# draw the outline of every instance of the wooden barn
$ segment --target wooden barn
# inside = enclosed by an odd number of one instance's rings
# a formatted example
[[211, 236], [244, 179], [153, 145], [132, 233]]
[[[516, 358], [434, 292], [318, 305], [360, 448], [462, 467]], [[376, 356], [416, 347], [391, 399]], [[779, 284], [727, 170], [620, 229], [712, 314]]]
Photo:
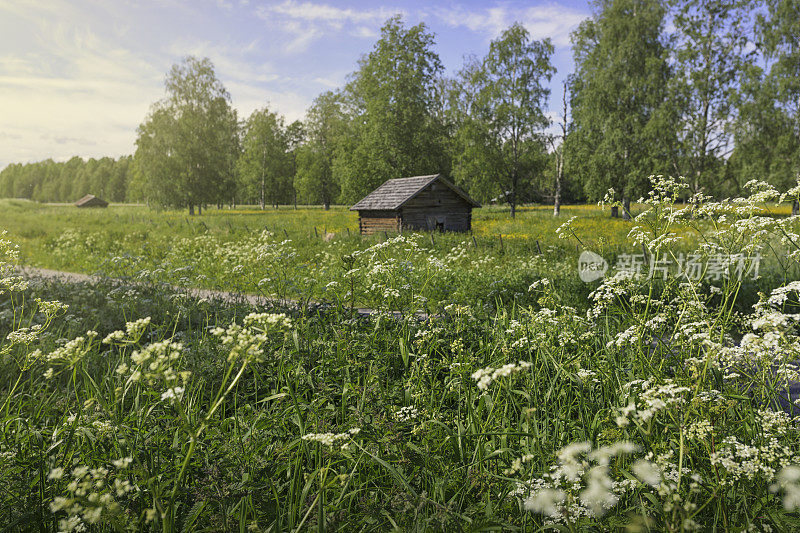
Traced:
[[359, 226], [361, 234], [370, 234], [386, 231], [421, 230], [437, 231], [469, 231], [471, 227], [471, 209], [481, 206], [463, 191], [440, 174], [393, 179], [389, 180], [349, 209], [359, 212]]
[[81, 208], [96, 207], [100, 207], [104, 208], [108, 206], [108, 202], [105, 201], [91, 194], [88, 194], [82, 198], [75, 203], [75, 206]]

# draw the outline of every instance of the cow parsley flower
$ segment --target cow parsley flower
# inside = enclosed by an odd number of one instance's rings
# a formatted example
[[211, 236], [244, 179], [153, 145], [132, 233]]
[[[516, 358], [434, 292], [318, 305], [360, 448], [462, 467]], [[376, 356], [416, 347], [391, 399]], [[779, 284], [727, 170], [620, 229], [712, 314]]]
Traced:
[[526, 370], [531, 367], [531, 363], [524, 361], [520, 361], [517, 363], [509, 363], [497, 368], [488, 367], [483, 369], [478, 370], [472, 374], [472, 378], [477, 382], [477, 386], [481, 391], [486, 391], [492, 382], [500, 378], [509, 376], [514, 373]]
[[781, 469], [777, 476], [776, 482], [770, 486], [770, 490], [775, 493], [783, 490], [783, 502], [784, 508], [788, 511], [795, 511], [800, 509], [800, 466], [796, 465], [790, 465]]

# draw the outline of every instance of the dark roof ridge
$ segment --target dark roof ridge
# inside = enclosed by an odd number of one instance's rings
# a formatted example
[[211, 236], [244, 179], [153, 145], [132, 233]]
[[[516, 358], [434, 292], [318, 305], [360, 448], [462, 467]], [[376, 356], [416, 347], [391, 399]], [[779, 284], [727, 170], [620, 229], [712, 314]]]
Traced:
[[436, 174], [415, 176], [389, 179], [350, 208], [350, 210], [396, 210], [415, 197], [433, 182], [439, 180], [474, 207], [480, 207], [480, 205], [472, 199], [461, 189], [445, 178], [440, 172]]

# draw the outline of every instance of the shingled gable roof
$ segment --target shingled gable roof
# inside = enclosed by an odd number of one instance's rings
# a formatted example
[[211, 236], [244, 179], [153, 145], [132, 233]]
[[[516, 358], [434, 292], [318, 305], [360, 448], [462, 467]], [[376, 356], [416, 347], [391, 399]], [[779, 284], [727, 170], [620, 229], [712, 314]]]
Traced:
[[473, 200], [463, 191], [440, 174], [392, 179], [388, 180], [375, 190], [350, 208], [350, 210], [397, 210], [435, 181], [439, 181], [451, 189], [474, 207], [481, 207], [478, 203]]
[[87, 194], [76, 202], [74, 205], [79, 207], [86, 206], [93, 206], [104, 207], [108, 205], [107, 202], [91, 194]]

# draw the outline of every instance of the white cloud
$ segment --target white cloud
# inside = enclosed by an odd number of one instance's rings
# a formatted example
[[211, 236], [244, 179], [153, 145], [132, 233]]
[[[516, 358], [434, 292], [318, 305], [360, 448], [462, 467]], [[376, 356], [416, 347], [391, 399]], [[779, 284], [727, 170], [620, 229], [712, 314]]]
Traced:
[[45, 141], [51, 140], [57, 144], [62, 145], [70, 144], [71, 146], [76, 144], [86, 146], [94, 146], [98, 144], [95, 140], [88, 138], [75, 137], [61, 136], [57, 136], [50, 134], [43, 134], [39, 137]]
[[0, 139], [5, 140], [16, 140], [21, 139], [24, 137], [20, 134], [16, 133], [4, 132], [0, 131]]
[[302, 25], [294, 21], [288, 21], [282, 25], [283, 31], [289, 34], [290, 38], [284, 44], [282, 48], [283, 52], [289, 54], [299, 54], [308, 50], [308, 49], [313, 42], [322, 37], [324, 33], [323, 29], [313, 26]]
[[291, 19], [318, 22], [324, 22], [334, 25], [342, 25], [346, 23], [378, 23], [391, 16], [398, 11], [385, 8], [357, 10], [340, 8], [324, 4], [319, 4], [311, 2], [297, 2], [293, 0], [286, 0], [282, 3], [269, 6], [261, 6], [256, 11], [264, 18], [277, 15], [282, 15]]
[[449, 26], [454, 27], [465, 27], [473, 31], [487, 34], [491, 37], [499, 35], [508, 25], [509, 16], [506, 8], [501, 7], [497, 7], [476, 11], [472, 11], [462, 6], [455, 6], [447, 8], [437, 8], [432, 11], [433, 16], [437, 18]]
[[550, 37], [556, 46], [570, 46], [570, 33], [584, 20], [589, 17], [590, 14], [564, 8], [560, 6], [551, 5], [545, 7], [529, 8], [520, 20], [535, 40]]
[[230, 82], [226, 84], [230, 92], [240, 119], [246, 119], [254, 110], [266, 107], [283, 115], [288, 123], [303, 118], [306, 109], [309, 104], [309, 97], [294, 90], [283, 88], [269, 88], [254, 86], [246, 83], [236, 82]]
[[342, 86], [344, 77], [340, 79], [327, 77], [317, 77], [312, 80], [321, 85], [330, 89], [336, 89]]
[[378, 36], [377, 28], [388, 18], [398, 13], [403, 14], [404, 10], [381, 7], [370, 9], [359, 9], [341, 8], [325, 4], [310, 2], [298, 2], [294, 0], [286, 0], [277, 4], [257, 6], [254, 13], [273, 29], [289, 36], [281, 50], [288, 54], [299, 54], [307, 51], [312, 44], [326, 36], [345, 33], [355, 38], [371, 39]]
[[352, 30], [350, 34], [355, 37], [362, 38], [377, 39], [378, 35], [378, 30], [364, 26], [359, 26]]
[[[137, 127], [146, 116], [151, 104], [164, 96], [163, 78], [170, 65], [187, 55], [205, 56], [211, 59], [241, 118], [266, 105], [284, 115], [288, 121], [300, 119], [320, 85], [331, 87], [337, 82], [326, 72], [318, 72], [327, 83], [299, 78], [293, 70], [279, 71], [271, 60], [282, 61], [282, 57], [274, 53], [274, 39], [260, 35], [246, 34], [221, 37], [202, 31], [163, 32], [169, 23], [152, 31], [149, 42], [141, 42], [142, 22], [150, 22], [151, 11], [106, 12], [96, 4], [89, 8], [60, 0], [53, 0], [39, 9], [27, 10], [18, 2], [0, 5], [0, 126], [0, 168], [11, 162], [24, 162], [49, 158], [64, 160], [76, 154], [86, 157], [115, 156], [133, 153]], [[1, 31], [9, 22], [18, 27], [27, 40], [15, 48], [13, 37]], [[185, 5], [177, 5], [180, 17], [191, 16]], [[293, 44], [297, 50], [307, 45], [299, 40]], [[123, 8], [113, 2], [106, 7], [116, 10]], [[138, 20], [130, 14], [146, 17]]]
[[[0, 129], [10, 139], [4, 140], [1, 167], [13, 161], [39, 160], [48, 157], [63, 159], [76, 154], [84, 156], [120, 155], [131, 152], [137, 124], [145, 117], [149, 104], [161, 95], [162, 66], [153, 63], [151, 59], [120, 44], [119, 35], [125, 32], [123, 25], [100, 25], [88, 14], [69, 3], [52, 0], [37, 6], [27, 2], [24, 10], [19, 3], [4, 4], [0, 9], [0, 17], [13, 22], [18, 31], [26, 33], [28, 40], [17, 48], [12, 36], [0, 37], [0, 47], [7, 51], [0, 59]], [[110, 33], [102, 36], [96, 28], [106, 29]]]
[[285, 79], [277, 73], [273, 64], [253, 57], [249, 53], [256, 49], [252, 42], [242, 46], [232, 46], [205, 41], [176, 40], [167, 47], [168, 53], [177, 60], [186, 56], [208, 57], [214, 65], [217, 74], [222, 80], [233, 79], [245, 81], [252, 83], [267, 83]]
[[456, 6], [445, 8], [436, 8], [431, 11], [432, 15], [447, 25], [454, 28], [463, 27], [479, 33], [483, 33], [489, 38], [494, 38], [498, 36], [514, 22], [521, 22], [535, 39], [551, 38], [555, 46], [568, 46], [570, 32], [575, 29], [580, 22], [589, 16], [588, 13], [553, 4], [547, 4], [523, 9], [513, 9], [506, 5], [501, 5], [479, 10], [473, 10], [460, 6]]

